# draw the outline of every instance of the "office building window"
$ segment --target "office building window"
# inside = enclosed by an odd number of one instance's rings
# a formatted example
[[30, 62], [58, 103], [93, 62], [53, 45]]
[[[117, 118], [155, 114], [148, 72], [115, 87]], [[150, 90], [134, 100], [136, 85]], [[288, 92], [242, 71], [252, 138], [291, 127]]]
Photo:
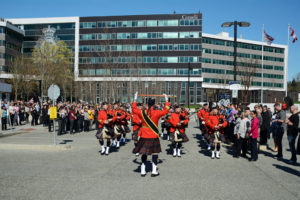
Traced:
[[178, 32], [163, 32], [163, 37], [164, 39], [173, 38], [178, 38]]
[[202, 83], [201, 82], [197, 82], [196, 85], [196, 102], [197, 104], [201, 103], [201, 97]]
[[156, 27], [157, 25], [157, 20], [147, 20], [147, 26], [150, 27]]
[[186, 97], [186, 82], [181, 82], [181, 86], [180, 99], [180, 103], [185, 103]]
[[162, 63], [178, 63], [178, 57], [159, 57], [159, 62]]
[[158, 26], [178, 26], [178, 20], [158, 20]]
[[80, 24], [80, 28], [86, 29], [87, 28], [96, 28], [96, 22], [81, 22]]

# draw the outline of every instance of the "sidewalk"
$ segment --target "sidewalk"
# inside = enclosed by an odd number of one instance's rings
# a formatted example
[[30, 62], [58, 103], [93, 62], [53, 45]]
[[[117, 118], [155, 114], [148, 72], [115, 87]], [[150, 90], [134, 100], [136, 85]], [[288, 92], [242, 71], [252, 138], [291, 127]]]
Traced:
[[0, 149], [10, 149], [21, 150], [19, 149], [28, 150], [64, 150], [72, 148], [70, 145], [65, 143], [61, 136], [56, 136], [56, 145], [54, 145], [54, 132], [48, 132], [48, 127], [44, 127], [41, 125], [36, 126], [32, 126], [29, 124], [25, 124], [27, 125], [18, 126], [10, 128], [10, 130], [2, 131], [0, 134]]

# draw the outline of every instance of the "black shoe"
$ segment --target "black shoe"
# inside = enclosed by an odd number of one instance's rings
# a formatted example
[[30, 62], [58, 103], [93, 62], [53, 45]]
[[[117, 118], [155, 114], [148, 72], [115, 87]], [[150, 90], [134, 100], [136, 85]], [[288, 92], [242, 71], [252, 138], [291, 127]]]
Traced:
[[247, 158], [247, 155], [241, 155], [241, 157], [246, 158]]
[[154, 177], [159, 176], [159, 172], [158, 174], [151, 174], [151, 177]]
[[145, 177], [147, 175], [145, 174], [141, 174], [141, 177]]
[[281, 155], [277, 155], [279, 154], [275, 155], [275, 158], [277, 158], [277, 160], [282, 160], [283, 158], [283, 156]]

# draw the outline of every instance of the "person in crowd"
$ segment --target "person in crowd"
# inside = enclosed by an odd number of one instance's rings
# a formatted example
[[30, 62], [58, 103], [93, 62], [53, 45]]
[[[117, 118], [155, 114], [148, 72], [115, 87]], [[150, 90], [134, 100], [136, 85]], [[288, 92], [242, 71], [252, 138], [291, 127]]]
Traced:
[[275, 157], [280, 160], [283, 156], [282, 151], [282, 139], [284, 134], [286, 130], [286, 122], [285, 124], [286, 118], [286, 112], [283, 110], [282, 109], [280, 104], [278, 103], [275, 104], [275, 109], [277, 113], [277, 119], [274, 120], [274, 122], [278, 122], [278, 126], [276, 132], [276, 137], [275, 139], [278, 146], [278, 152], [276, 156]]
[[39, 118], [37, 116], [38, 114], [36, 110], [36, 108], [33, 104], [30, 109], [31, 115], [32, 117], [31, 126], [39, 125], [36, 123], [36, 118]]
[[271, 119], [270, 114], [266, 105], [263, 108], [263, 112], [261, 114], [262, 119], [262, 123], [260, 131], [260, 145], [267, 145], [268, 135], [268, 131], [269, 133]]
[[[247, 135], [247, 134], [250, 130], [251, 126], [251, 122], [248, 118], [248, 113], [244, 111], [244, 112], [241, 113], [241, 120], [239, 124], [239, 127], [236, 134], [237, 140], [236, 148], [234, 157], [238, 158], [241, 156], [245, 158], [247, 158], [247, 155], [246, 155], [248, 147], [247, 142], [248, 142]], [[242, 155], [241, 153], [242, 150]]]
[[84, 131], [84, 108], [80, 105], [76, 106], [78, 107], [78, 112], [77, 110], [78, 114], [77, 113], [78, 121], [78, 126], [77, 124], [78, 128], [79, 133], [80, 132]]
[[26, 123], [29, 123], [30, 109], [28, 104], [25, 104], [25, 117]]
[[74, 125], [76, 118], [76, 114], [74, 108], [74, 106], [72, 105], [69, 112], [70, 129], [70, 134], [72, 134], [76, 133], [75, 124]]
[[44, 103], [42, 109], [41, 123], [43, 124], [43, 128], [44, 127], [48, 126], [49, 121], [48, 112], [48, 107], [46, 103]]
[[5, 106], [2, 106], [1, 113], [0, 114], [1, 118], [2, 130], [3, 131], [7, 130], [7, 110]]
[[12, 101], [9, 105], [8, 111], [9, 113], [10, 120], [11, 126], [14, 126], [14, 123], [15, 109], [13, 104]]
[[38, 114], [34, 117], [36, 117], [35, 120], [36, 125], [40, 124], [39, 123], [38, 124], [41, 113], [41, 110], [39, 102], [36, 102], [35, 106], [37, 113]]
[[19, 122], [21, 126], [23, 124], [21, 123], [25, 121], [25, 107], [23, 103], [21, 103], [19, 111], [20, 122]]
[[250, 157], [249, 161], [257, 161], [258, 157], [257, 140], [259, 133], [259, 119], [258, 119], [256, 110], [253, 110], [251, 113], [252, 120], [251, 124], [251, 128], [249, 132], [248, 131], [248, 136], [251, 136], [251, 159]]
[[62, 105], [58, 110], [59, 110], [58, 113], [58, 125], [59, 123], [58, 135], [66, 134], [66, 123], [67, 115], [66, 111]]
[[84, 109], [84, 132], [89, 132], [90, 125], [90, 121], [88, 112], [88, 108], [86, 106]]
[[297, 161], [295, 144], [298, 134], [299, 121], [298, 108], [296, 105], [292, 105], [290, 108], [290, 110], [292, 114], [286, 121], [285, 123], [287, 124], [287, 133], [289, 144], [290, 150], [292, 155], [291, 156], [290, 162], [295, 165]]

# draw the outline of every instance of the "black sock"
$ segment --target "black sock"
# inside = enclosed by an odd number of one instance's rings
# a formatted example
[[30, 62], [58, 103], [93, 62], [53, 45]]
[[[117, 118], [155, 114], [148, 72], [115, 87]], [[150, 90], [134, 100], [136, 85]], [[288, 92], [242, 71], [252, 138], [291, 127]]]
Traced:
[[211, 147], [211, 150], [214, 151], [215, 151], [215, 145], [214, 143]]
[[182, 143], [178, 143], [177, 146], [178, 150], [179, 149], [182, 147]]
[[141, 158], [143, 164], [146, 164], [147, 159], [147, 155], [143, 154]]
[[104, 141], [99, 141], [100, 145], [103, 146], [104, 145]]
[[158, 162], [158, 155], [152, 155], [152, 161], [156, 166]]
[[176, 143], [174, 141], [172, 144], [172, 148], [175, 149], [176, 147]]
[[220, 151], [220, 147], [221, 147], [219, 142], [218, 144], [217, 142], [217, 151]]

